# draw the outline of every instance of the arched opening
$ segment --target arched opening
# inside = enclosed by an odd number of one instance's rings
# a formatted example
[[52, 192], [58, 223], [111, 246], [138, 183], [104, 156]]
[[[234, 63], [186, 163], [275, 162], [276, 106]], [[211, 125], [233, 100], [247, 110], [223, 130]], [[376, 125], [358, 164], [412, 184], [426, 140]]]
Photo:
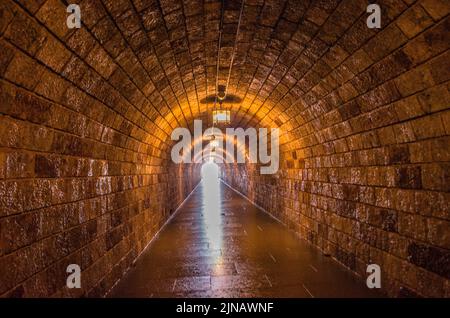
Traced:
[[[209, 246], [214, 249], [218, 249], [222, 248], [223, 235], [222, 212], [222, 196], [219, 175], [219, 166], [215, 163], [213, 158], [203, 164], [201, 169], [202, 183], [202, 205], [201, 209], [202, 215], [202, 223]], [[215, 258], [214, 253], [211, 258]]]
[[218, 181], [219, 175], [219, 169], [218, 165], [213, 161], [215, 160], [210, 160], [202, 165], [201, 172], [202, 180], [205, 182], [209, 183], [209, 182], [213, 183], [217, 183], [219, 180]]

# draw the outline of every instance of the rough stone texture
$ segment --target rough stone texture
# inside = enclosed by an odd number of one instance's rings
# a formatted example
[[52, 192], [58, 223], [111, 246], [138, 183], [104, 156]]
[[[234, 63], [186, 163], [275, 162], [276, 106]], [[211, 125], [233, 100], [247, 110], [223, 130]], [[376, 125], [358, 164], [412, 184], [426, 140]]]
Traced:
[[[2, 0], [0, 4], [0, 296], [100, 296], [109, 290], [199, 179], [197, 166], [173, 166], [170, 162], [170, 134], [176, 126], [191, 127], [194, 118], [209, 118], [212, 105], [199, 102], [206, 96], [215, 93], [221, 1], [191, 0], [82, 0], [69, 3], [81, 3], [83, 28], [69, 31], [65, 26], [67, 0], [22, 1]], [[244, 100], [232, 106], [232, 126], [281, 127], [282, 169], [275, 176], [261, 176], [252, 164], [225, 167], [227, 181], [303, 237], [364, 278], [367, 263], [378, 263], [383, 271], [383, 290], [392, 296], [449, 296], [449, 216], [450, 102], [449, 87], [450, 4], [444, 0], [378, 0], [383, 10], [381, 31], [366, 28], [366, 2], [358, 0], [308, 1], [286, 0], [246, 0], [239, 38], [235, 38], [241, 1], [226, 1], [218, 84], [225, 84], [234, 43], [238, 42], [229, 89]], [[63, 288], [68, 263], [82, 264], [84, 287], [76, 292]]]
[[[245, 165], [223, 166], [226, 181], [245, 194], [254, 202], [278, 218], [294, 231], [362, 277], [366, 277], [366, 265], [372, 263], [380, 264], [383, 272], [383, 289], [390, 297], [427, 296], [448, 297], [450, 291], [448, 267], [450, 260], [449, 227], [450, 223], [448, 167], [450, 143], [448, 132], [449, 109], [448, 54], [450, 21], [448, 17], [449, 5], [443, 1], [414, 1], [410, 4], [399, 1], [378, 1], [388, 13], [389, 21], [385, 20], [382, 30], [375, 32], [364, 29], [356, 12], [344, 12], [343, 8], [353, 1], [342, 1], [336, 8], [317, 20], [307, 19], [300, 23], [303, 51], [278, 84], [264, 91], [272, 93], [256, 113], [263, 121], [269, 117], [275, 121], [268, 125], [279, 126], [285, 134], [282, 138], [282, 168], [276, 176], [259, 175], [259, 167], [249, 164]], [[283, 88], [284, 96], [277, 92], [285, 81], [291, 81]], [[339, 29], [333, 24], [337, 22], [350, 24]], [[271, 72], [278, 70], [275, 64]], [[306, 33], [306, 24], [310, 33]]]
[[[130, 69], [132, 52], [129, 57], [115, 58], [106, 51], [112, 47], [95, 38], [91, 29], [83, 28], [77, 31], [70, 31], [65, 27], [66, 5], [59, 0], [43, 1], [33, 9], [27, 4], [2, 1], [0, 5], [0, 101], [0, 295], [7, 297], [66, 296], [103, 296], [123, 274], [199, 180], [197, 166], [174, 166], [169, 159], [167, 135], [171, 132], [169, 122], [150, 101], [150, 80], [142, 68]], [[65, 287], [67, 264], [78, 263], [82, 269], [82, 290], [70, 290]], [[122, 33], [117, 30], [109, 35]]]

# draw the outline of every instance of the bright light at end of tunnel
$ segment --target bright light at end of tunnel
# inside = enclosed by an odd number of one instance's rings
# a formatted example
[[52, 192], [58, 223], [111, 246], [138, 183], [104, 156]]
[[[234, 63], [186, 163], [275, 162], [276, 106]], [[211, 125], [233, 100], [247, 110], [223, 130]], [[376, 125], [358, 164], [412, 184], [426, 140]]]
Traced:
[[[208, 241], [212, 249], [221, 249], [223, 241], [222, 214], [222, 200], [220, 188], [219, 172], [219, 168], [214, 161], [210, 161], [203, 164], [201, 171], [202, 175], [203, 203], [202, 209], [203, 219], [203, 226], [204, 226]], [[219, 260], [213, 259], [214, 263]], [[213, 256], [217, 258], [221, 256]]]
[[205, 186], [210, 185], [216, 187], [219, 181], [218, 179], [219, 175], [219, 169], [218, 165], [214, 162], [214, 157], [210, 155], [207, 162], [202, 165], [201, 172], [202, 179], [205, 184], [204, 183]]

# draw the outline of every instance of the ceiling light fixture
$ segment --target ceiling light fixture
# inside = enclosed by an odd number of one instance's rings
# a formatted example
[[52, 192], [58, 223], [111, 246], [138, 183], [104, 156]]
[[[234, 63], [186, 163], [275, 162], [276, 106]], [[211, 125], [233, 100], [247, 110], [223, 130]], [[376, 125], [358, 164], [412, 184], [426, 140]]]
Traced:
[[[219, 124], [225, 125], [231, 123], [231, 111], [224, 108], [224, 102], [227, 102], [227, 97], [228, 89], [230, 81], [232, 69], [237, 49], [237, 46], [240, 29], [242, 18], [245, 0], [242, 0], [241, 5], [239, 16], [234, 45], [230, 61], [226, 84], [224, 85], [219, 85], [220, 56], [222, 36], [223, 32], [223, 23], [225, 7], [224, 0], [222, 0], [221, 15], [219, 30], [219, 42], [217, 58], [216, 79], [216, 95], [214, 99], [214, 103], [212, 115], [212, 120], [213, 126]], [[230, 102], [240, 101], [240, 97], [234, 96], [230, 96]], [[219, 104], [217, 109], [217, 103]]]

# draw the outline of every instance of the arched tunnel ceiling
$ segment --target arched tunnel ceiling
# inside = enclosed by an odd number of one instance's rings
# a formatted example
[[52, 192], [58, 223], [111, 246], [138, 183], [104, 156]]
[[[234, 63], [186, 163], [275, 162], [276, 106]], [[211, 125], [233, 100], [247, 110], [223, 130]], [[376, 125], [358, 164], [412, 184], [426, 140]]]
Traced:
[[[96, 96], [101, 95], [100, 101], [122, 116], [108, 119], [114, 129], [123, 134], [132, 148], [146, 148], [149, 144], [164, 152], [169, 148], [171, 131], [178, 126], [191, 127], [195, 118], [210, 120], [213, 104], [201, 103], [208, 96], [216, 94], [216, 87], [227, 83], [230, 61], [236, 48], [231, 70], [228, 93], [242, 98], [242, 103], [226, 104], [232, 111], [232, 127], [260, 126], [269, 127], [281, 127], [281, 143], [288, 151], [309, 147], [335, 139], [343, 132], [348, 135], [352, 128], [349, 123], [345, 123], [347, 109], [336, 109], [357, 95], [362, 94], [387, 79], [382, 69], [370, 83], [374, 70], [355, 80], [354, 84], [347, 83], [370, 65], [389, 54], [395, 46], [388, 42], [395, 37], [405, 38], [397, 26], [389, 27], [390, 22], [409, 7], [403, 0], [379, 0], [386, 29], [380, 31], [367, 28], [366, 2], [357, 0], [244, 0], [238, 38], [236, 38], [242, 1], [162, 0], [80, 0], [83, 28], [71, 31], [65, 26], [67, 1], [55, 0], [39, 2], [18, 1], [29, 15], [34, 15], [39, 27], [35, 30], [47, 29], [55, 38], [45, 40], [57, 49], [62, 45], [71, 50], [69, 62], [58, 63], [66, 59], [65, 53], [50, 58], [37, 47], [27, 47], [25, 40], [15, 39], [14, 27], [29, 23], [34, 26], [34, 21], [18, 21], [5, 36], [21, 48], [39, 59], [83, 90]], [[382, 31], [387, 43], [382, 43], [373, 36]], [[219, 34], [222, 16], [222, 39], [219, 53]], [[77, 90], [72, 94], [80, 96]]]
[[[315, 92], [308, 94], [315, 84], [335, 67], [336, 59], [348, 54], [340, 47], [328, 51], [335, 41], [354, 23], [364, 21], [365, 1], [349, 1], [245, 0], [238, 39], [236, 36], [242, 1], [223, 1], [208, 1], [193, 0], [179, 1], [107, 0], [101, 1], [86, 1], [81, 2], [83, 22], [91, 33], [102, 43], [104, 49], [115, 58], [122, 67], [112, 71], [110, 81], [121, 88], [121, 93], [131, 96], [135, 105], [151, 104], [151, 108], [146, 107], [149, 117], [167, 133], [159, 136], [162, 140], [170, 134], [171, 128], [179, 126], [191, 126], [194, 118], [209, 118], [213, 105], [200, 102], [205, 96], [216, 94], [216, 78], [220, 86], [226, 84], [232, 53], [236, 46], [236, 51], [232, 67], [228, 92], [241, 98], [243, 103], [226, 105], [232, 109], [232, 126], [286, 126], [285, 131], [291, 131], [295, 121], [301, 121], [305, 105], [302, 98], [314, 99]], [[223, 13], [223, 33], [218, 60], [220, 21]], [[217, 78], [217, 64], [219, 59], [219, 72]], [[327, 90], [325, 84], [318, 89]]]
[[[364, 278], [368, 259], [383, 267], [390, 296], [447, 296], [449, 272], [441, 260], [449, 260], [449, 236], [444, 234], [449, 222], [450, 99], [449, 90], [450, 1], [446, 0], [376, 0], [382, 9], [380, 30], [367, 28], [366, 0], [245, 0], [239, 36], [235, 39], [242, 0], [0, 0], [0, 218], [0, 296], [66, 296], [66, 264], [81, 263], [91, 281], [82, 296], [99, 296], [111, 289], [200, 180], [200, 164], [177, 164], [171, 158], [171, 133], [177, 126], [191, 126], [195, 118], [211, 120], [211, 106], [200, 101], [215, 93], [217, 74], [220, 86], [225, 84], [235, 43], [237, 49], [232, 68], [229, 91], [244, 101], [232, 105], [232, 127], [281, 127], [279, 168], [275, 174], [263, 175], [260, 164], [222, 165], [224, 181], [311, 243]], [[82, 28], [67, 29], [68, 3], [80, 3]], [[223, 41], [219, 49], [220, 20], [223, 12]]]
[[[306, 41], [311, 39], [311, 23], [304, 18], [309, 9], [331, 13], [338, 1], [325, 1], [312, 5], [305, 1], [245, 1], [239, 37], [236, 37], [241, 1], [224, 1], [224, 9], [221, 1], [103, 1], [103, 5], [95, 1], [83, 1], [82, 12], [86, 12], [83, 21], [95, 36], [99, 37], [106, 50], [112, 46], [118, 51], [117, 46], [123, 46], [123, 50], [118, 56], [129, 76], [117, 71], [112, 74], [112, 79], [119, 81], [125, 86], [130, 79], [140, 89], [171, 127], [184, 126], [211, 110], [213, 105], [200, 103], [206, 96], [216, 94], [217, 63], [219, 59], [219, 84], [225, 86], [233, 50], [236, 45], [236, 53], [231, 70], [229, 92], [242, 98], [243, 102], [237, 105], [230, 105], [233, 110], [233, 125], [247, 125], [251, 120], [256, 123], [263, 121], [269, 124], [273, 121], [282, 122], [281, 110], [268, 114], [278, 103], [288, 106], [299, 96], [292, 88], [296, 81], [294, 74], [299, 72], [293, 64], [300, 58]], [[223, 13], [223, 34], [220, 46], [220, 56], [218, 60], [220, 21]], [[306, 71], [307, 62], [299, 61], [298, 65]]]

